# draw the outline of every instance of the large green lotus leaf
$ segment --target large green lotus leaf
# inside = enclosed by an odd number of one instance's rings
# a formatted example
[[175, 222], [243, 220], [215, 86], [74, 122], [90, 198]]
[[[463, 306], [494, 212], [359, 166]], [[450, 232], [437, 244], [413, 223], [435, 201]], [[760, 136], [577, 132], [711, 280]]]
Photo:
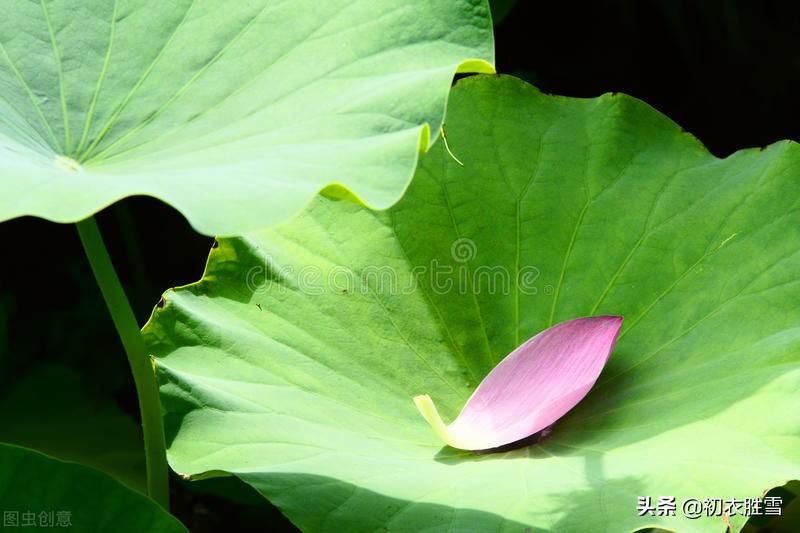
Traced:
[[[235, 474], [259, 490], [306, 530], [517, 530], [527, 527], [562, 532], [627, 531], [652, 525], [684, 532], [725, 531], [720, 517], [637, 516], [637, 497], [715, 498], [750, 498], [800, 475], [800, 191], [799, 146], [787, 142], [718, 159], [649, 106], [620, 94], [585, 100], [546, 96], [513, 77], [477, 76], [458, 82], [451, 95], [447, 127], [449, 146], [463, 167], [439, 145], [425, 157], [405, 198], [388, 212], [373, 212], [349, 202], [322, 197], [289, 225], [218, 243], [200, 283], [168, 292], [145, 331], [162, 381], [171, 466], [190, 476], [219, 471]], [[444, 447], [414, 407], [413, 395], [429, 393], [450, 421], [482, 377], [515, 346], [552, 324], [583, 315], [622, 314], [626, 319], [618, 345], [594, 390], [539, 444], [504, 453], [474, 455]]]
[[123, 532], [140, 533], [144, 531], [158, 533], [187, 532], [181, 523], [148, 498], [126, 487], [103, 473], [78, 464], [62, 462], [31, 450], [0, 443], [0, 508], [3, 512], [4, 530], [48, 531], [52, 529], [63, 529], [82, 532]]
[[450, 84], [455, 71], [492, 72], [493, 46], [489, 9], [484, 0], [325, 0], [255, 0], [249, 1], [197, 0], [0, 0], [0, 185], [0, 220], [31, 214], [60, 222], [75, 222], [126, 196], [146, 193], [177, 207], [199, 231], [210, 234], [237, 234], [285, 219], [306, 205], [317, 191], [333, 183], [349, 187], [364, 203], [385, 208], [400, 197], [414, 171], [420, 149], [425, 150], [440, 127]]

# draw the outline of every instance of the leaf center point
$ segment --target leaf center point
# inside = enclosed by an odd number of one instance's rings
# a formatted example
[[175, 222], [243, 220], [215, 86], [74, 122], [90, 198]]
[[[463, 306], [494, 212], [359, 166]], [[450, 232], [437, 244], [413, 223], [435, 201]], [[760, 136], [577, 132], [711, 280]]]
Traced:
[[57, 155], [55, 159], [55, 165], [61, 169], [70, 172], [77, 172], [81, 167], [79, 163], [73, 159], [69, 157], [61, 155]]

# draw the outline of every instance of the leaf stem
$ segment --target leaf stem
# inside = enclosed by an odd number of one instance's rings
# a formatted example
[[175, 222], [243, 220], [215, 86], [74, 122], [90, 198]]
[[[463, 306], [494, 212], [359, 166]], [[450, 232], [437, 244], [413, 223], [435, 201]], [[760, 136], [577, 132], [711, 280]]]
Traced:
[[94, 217], [90, 217], [76, 224], [81, 241], [95, 277], [125, 350], [133, 376], [137, 393], [142, 423], [147, 474], [147, 483], [148, 495], [165, 509], [169, 509], [168, 466], [167, 468], [165, 438], [161, 418], [161, 408], [155, 376], [139, 327], [112, 263]]

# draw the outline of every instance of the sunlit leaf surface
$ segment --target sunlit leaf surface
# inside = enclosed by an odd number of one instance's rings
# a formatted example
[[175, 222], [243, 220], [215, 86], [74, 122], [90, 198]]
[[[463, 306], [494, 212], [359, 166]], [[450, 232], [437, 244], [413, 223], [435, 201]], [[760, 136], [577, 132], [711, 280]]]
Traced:
[[[228, 471], [256, 487], [300, 526], [309, 530], [480, 531], [540, 529], [562, 532], [625, 531], [651, 526], [684, 532], [725, 531], [722, 517], [648, 516], [638, 517], [637, 497], [675, 496], [679, 505], [688, 498], [753, 498], [800, 475], [800, 281], [800, 149], [790, 142], [739, 152], [723, 160], [711, 156], [696, 140], [642, 102], [619, 94], [584, 100], [546, 96], [515, 78], [480, 76], [459, 81], [451, 96], [446, 132], [449, 146], [461, 166], [439, 144], [424, 158], [406, 197], [389, 211], [375, 213], [349, 202], [319, 197], [304, 214], [283, 227], [221, 242], [213, 252], [201, 283], [169, 292], [145, 332], [158, 362], [172, 465], [181, 474]], [[578, 316], [620, 314], [626, 319], [614, 353], [591, 393], [538, 444], [500, 454], [476, 455], [444, 447], [416, 411], [411, 397], [430, 392], [446, 421], [452, 420], [482, 377], [514, 347], [550, 325]]]
[[486, 0], [243, 1], [201, 0], [0, 0], [0, 220], [30, 214], [61, 222], [75, 222], [124, 197], [141, 194], [155, 196], [179, 209], [199, 231], [210, 234], [237, 234], [285, 220], [306, 205], [317, 191], [334, 182], [345, 186], [367, 204], [383, 208], [397, 201], [413, 173], [419, 153], [439, 131], [451, 79], [456, 71], [492, 72], [493, 44]]

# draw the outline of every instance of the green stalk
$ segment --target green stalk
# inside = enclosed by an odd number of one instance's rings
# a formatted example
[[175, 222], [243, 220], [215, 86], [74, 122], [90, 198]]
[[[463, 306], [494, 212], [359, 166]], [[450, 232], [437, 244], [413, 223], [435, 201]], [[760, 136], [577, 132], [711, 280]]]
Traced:
[[154, 370], [150, 361], [141, 332], [105, 246], [97, 224], [92, 216], [76, 224], [86, 254], [126, 353], [133, 376], [137, 393], [142, 423], [146, 464], [148, 495], [165, 509], [169, 509], [168, 474], [165, 439], [161, 418], [161, 408]]

